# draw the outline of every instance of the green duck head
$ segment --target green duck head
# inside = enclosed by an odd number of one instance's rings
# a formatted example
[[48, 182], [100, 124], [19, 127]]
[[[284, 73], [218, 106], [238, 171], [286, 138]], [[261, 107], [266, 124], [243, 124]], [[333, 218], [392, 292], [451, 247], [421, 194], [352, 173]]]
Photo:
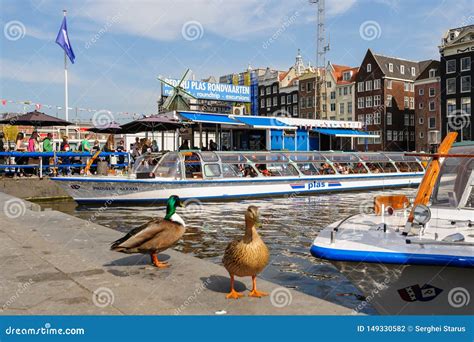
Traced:
[[167, 206], [165, 219], [167, 220], [171, 220], [171, 218], [175, 213], [178, 206], [182, 207], [185, 205], [181, 201], [179, 197], [175, 195], [171, 195], [173, 196], [170, 196], [167, 202]]

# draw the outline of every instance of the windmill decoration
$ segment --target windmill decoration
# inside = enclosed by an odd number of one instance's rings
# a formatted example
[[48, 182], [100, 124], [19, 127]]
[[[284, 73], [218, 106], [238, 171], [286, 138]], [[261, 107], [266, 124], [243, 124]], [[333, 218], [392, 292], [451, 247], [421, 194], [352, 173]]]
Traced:
[[159, 77], [157, 78], [164, 84], [169, 85], [172, 89], [170, 94], [167, 98], [163, 105], [163, 108], [170, 111], [175, 110], [190, 110], [190, 105], [189, 101], [192, 97], [192, 99], [197, 99], [196, 97], [185, 90], [182, 85], [186, 78], [190, 70], [191, 69], [187, 69], [187, 70], [177, 85], [175, 86]]

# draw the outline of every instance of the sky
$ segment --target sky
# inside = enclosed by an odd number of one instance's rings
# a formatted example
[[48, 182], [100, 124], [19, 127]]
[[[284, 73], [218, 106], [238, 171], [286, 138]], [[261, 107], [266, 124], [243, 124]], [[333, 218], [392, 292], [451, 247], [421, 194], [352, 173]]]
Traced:
[[[160, 87], [158, 76], [179, 78], [189, 67], [197, 79], [243, 71], [248, 67], [287, 70], [294, 62], [297, 50], [301, 49], [304, 63], [314, 65], [316, 58], [316, 6], [307, 0], [118, 0], [65, 1], [59, 0], [0, 0], [0, 75], [0, 99], [39, 103], [43, 112], [64, 118], [64, 111], [55, 107], [64, 107], [64, 53], [55, 41], [63, 16], [63, 9], [67, 9], [69, 37], [76, 56], [75, 64], [69, 64], [69, 107], [90, 109], [87, 111], [70, 110], [69, 119], [90, 120], [96, 111], [110, 111], [117, 122], [131, 121], [134, 115], [156, 113]], [[450, 28], [474, 24], [474, 0], [326, 0], [326, 32], [330, 46], [326, 59], [335, 64], [358, 66], [369, 47], [377, 53], [413, 60], [439, 59], [438, 46], [444, 33]], [[21, 112], [35, 107], [1, 102], [0, 112]]]

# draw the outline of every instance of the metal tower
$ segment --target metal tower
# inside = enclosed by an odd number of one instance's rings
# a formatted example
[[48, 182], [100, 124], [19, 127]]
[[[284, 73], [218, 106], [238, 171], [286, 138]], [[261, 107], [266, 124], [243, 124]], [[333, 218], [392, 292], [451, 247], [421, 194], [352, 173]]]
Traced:
[[[316, 62], [315, 101], [315, 119], [320, 119], [323, 113], [324, 108], [323, 105], [323, 93], [326, 94], [326, 98], [327, 100], [326, 87], [326, 52], [329, 51], [329, 43], [326, 45], [325, 24], [325, 0], [309, 0], [310, 4], [317, 4], [317, 27]], [[326, 114], [327, 108], [326, 104], [325, 114]]]

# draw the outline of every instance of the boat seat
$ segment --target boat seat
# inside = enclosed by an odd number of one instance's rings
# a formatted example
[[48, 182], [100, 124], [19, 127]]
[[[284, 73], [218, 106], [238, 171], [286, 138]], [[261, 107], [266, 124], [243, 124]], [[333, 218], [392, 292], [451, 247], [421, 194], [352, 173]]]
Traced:
[[410, 203], [408, 197], [405, 195], [381, 195], [375, 197], [374, 202], [374, 209], [376, 215], [381, 215], [382, 211], [382, 206], [383, 204], [386, 210], [389, 206], [390, 207], [395, 210], [404, 209], [408, 207]]

